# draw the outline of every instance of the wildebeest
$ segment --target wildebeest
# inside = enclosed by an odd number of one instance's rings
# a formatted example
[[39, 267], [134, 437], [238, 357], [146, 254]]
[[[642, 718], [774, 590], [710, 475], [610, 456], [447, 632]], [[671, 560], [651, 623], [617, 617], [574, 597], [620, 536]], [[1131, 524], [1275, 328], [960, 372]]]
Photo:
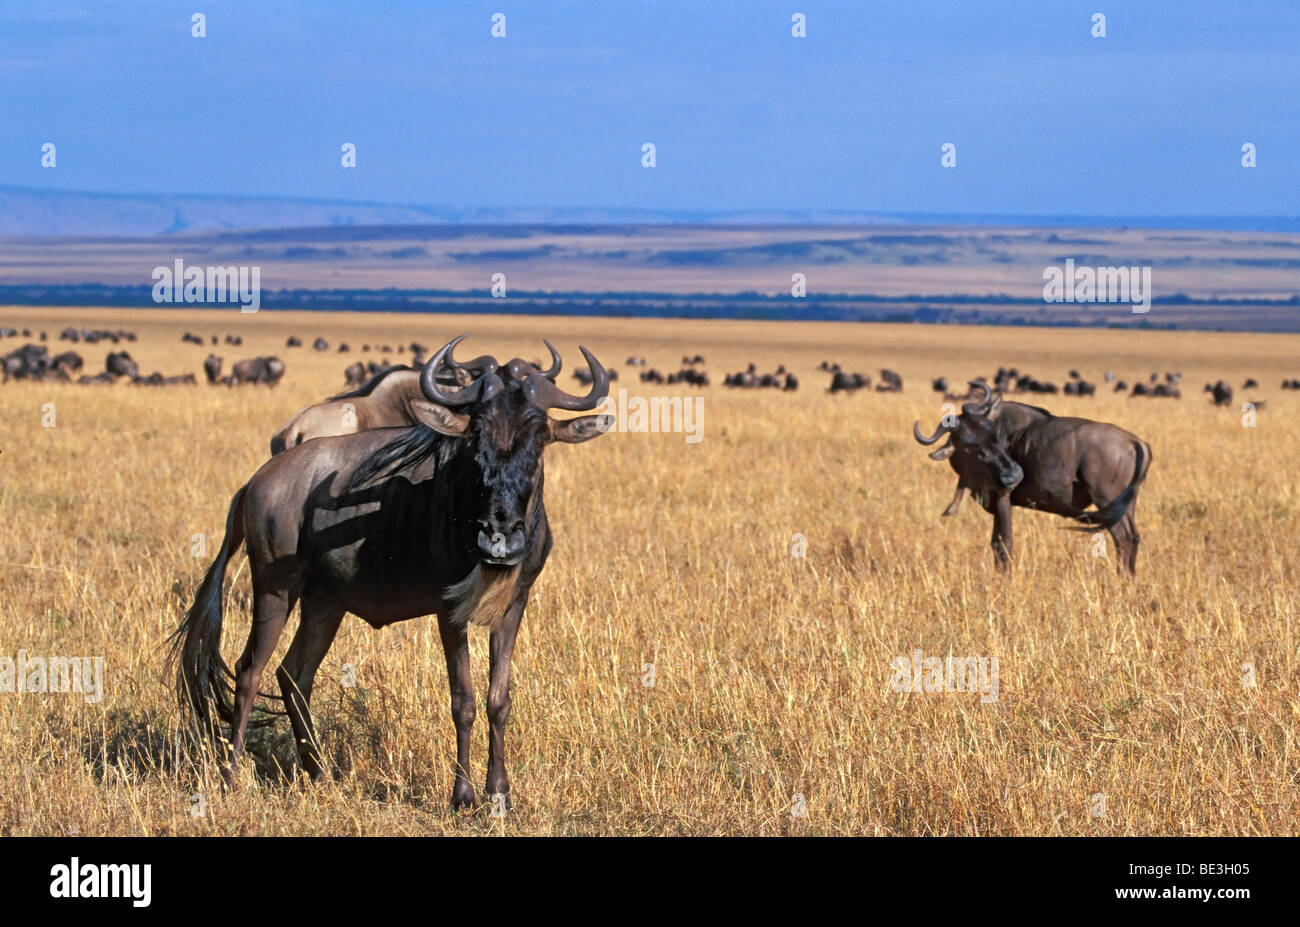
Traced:
[[[960, 416], [947, 416], [931, 437], [922, 436], [918, 423], [914, 424], [914, 438], [923, 445], [932, 445], [947, 433], [949, 443], [929, 455], [936, 460], [947, 459], [959, 477], [957, 492], [945, 515], [957, 510], [963, 490], [968, 490], [994, 518], [991, 542], [999, 568], [1009, 568], [1012, 545], [1011, 515], [1013, 506], [1038, 509], [1070, 518], [1084, 526], [1076, 530], [1106, 528], [1114, 540], [1120, 564], [1131, 573], [1135, 572], [1139, 538], [1135, 522], [1136, 497], [1153, 457], [1148, 444], [1118, 426], [1075, 417], [1059, 417], [1042, 408], [1003, 400], [982, 381], [975, 381], [984, 398], [963, 404]], [[1097, 511], [1084, 511], [1093, 504]]]
[[1204, 390], [1212, 394], [1214, 404], [1217, 406], [1228, 406], [1232, 405], [1233, 393], [1232, 387], [1223, 380], [1219, 380], [1214, 384], [1206, 384]]
[[1300, 390], [1300, 379], [1284, 379], [1280, 387], [1284, 390]]
[[876, 385], [876, 391], [881, 392], [892, 392], [901, 391], [903, 387], [902, 379], [900, 375], [894, 371], [889, 369], [882, 369], [880, 372], [880, 378], [881, 382]]
[[221, 377], [221, 370], [223, 362], [223, 358], [219, 357], [214, 354], [210, 353], [204, 362], [203, 367], [205, 375], [209, 383], [213, 385], [217, 384]]
[[833, 375], [828, 391], [832, 393], [843, 392], [850, 392], [869, 387], [871, 382], [870, 377], [857, 373], [849, 374], [837, 369]]
[[261, 356], [236, 362], [232, 366], [230, 376], [227, 381], [228, 385], [233, 386], [245, 383], [264, 384], [274, 387], [285, 373], [285, 365], [279, 358], [272, 356]]
[[949, 388], [949, 383], [946, 377], [939, 377], [932, 380], [932, 388], [935, 392], [946, 393]]
[[1247, 377], [1242, 385], [1242, 389], [1255, 389], [1259, 387], [1258, 381], [1252, 377]]
[[782, 389], [785, 391], [797, 391], [799, 387], [799, 381], [796, 375], [792, 372], [786, 372], [785, 379]]
[[286, 347], [302, 347], [302, 340], [296, 336], [290, 335], [286, 341]]
[[318, 351], [324, 351], [328, 350], [329, 346], [328, 342], [323, 337], [317, 337], [313, 343], [313, 348]]
[[67, 351], [56, 355], [51, 362], [52, 368], [67, 377], [80, 372], [84, 365], [83, 358], [75, 352]]
[[365, 364], [358, 361], [348, 366], [344, 371], [345, 381], [346, 385], [354, 387], [362, 385], [365, 381], [367, 376]]
[[107, 372], [117, 376], [124, 376], [133, 380], [139, 376], [138, 366], [127, 351], [121, 352], [110, 352], [106, 357], [105, 365]]
[[[436, 614], [446, 661], [457, 742], [452, 807], [473, 806], [476, 795], [469, 779], [471, 730], [476, 711], [470, 671], [467, 625], [488, 625], [491, 660], [487, 704], [490, 732], [485, 793], [508, 803], [510, 789], [504, 758], [504, 730], [510, 711], [510, 660], [530, 590], [544, 565], [553, 542], [543, 501], [543, 450], [551, 442], [577, 443], [596, 437], [609, 427], [605, 416], [588, 414], [562, 422], [551, 418], [548, 409], [590, 413], [608, 396], [609, 380], [596, 357], [580, 348], [595, 378], [588, 395], [565, 394], [541, 371], [517, 358], [502, 367], [492, 358], [465, 387], [448, 394], [435, 381], [439, 368], [462, 369], [451, 356], [462, 335], [439, 350], [419, 372], [424, 403], [416, 408], [421, 426], [364, 432], [309, 441], [267, 462], [232, 498], [225, 537], [171, 643], [179, 696], [218, 743], [217, 722], [228, 722], [232, 733], [222, 756], [224, 779], [233, 786], [258, 685], [294, 605], [300, 603], [300, 623], [276, 676], [305, 771], [316, 779], [327, 774], [309, 712], [312, 681], [347, 611], [376, 627]], [[223, 579], [229, 559], [246, 542], [253, 592], [251, 634], [235, 667], [233, 699], [220, 649]]]

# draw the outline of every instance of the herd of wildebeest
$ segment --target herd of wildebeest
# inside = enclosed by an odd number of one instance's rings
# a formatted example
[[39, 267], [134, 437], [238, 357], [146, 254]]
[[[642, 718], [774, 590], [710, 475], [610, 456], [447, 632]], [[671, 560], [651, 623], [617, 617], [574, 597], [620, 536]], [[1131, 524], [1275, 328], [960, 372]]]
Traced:
[[[570, 374], [586, 391], [573, 395], [560, 387], [561, 357], [547, 341], [550, 361], [453, 356], [463, 334], [431, 354], [420, 343], [376, 346], [378, 354], [411, 353], [412, 363], [354, 362], [344, 371], [345, 391], [302, 409], [270, 436], [270, 457], [230, 500], [224, 541], [170, 642], [179, 696], [218, 748], [223, 776], [232, 786], [262, 674], [295, 605], [300, 607], [300, 623], [276, 676], [304, 770], [315, 779], [329, 774], [308, 710], [315, 674], [348, 611], [375, 626], [436, 614], [447, 665], [457, 743], [452, 806], [476, 804], [469, 774], [470, 731], [476, 714], [466, 628], [473, 623], [490, 628], [489, 743], [486, 794], [509, 800], [503, 736], [510, 709], [510, 659], [530, 589], [545, 563], [553, 542], [543, 501], [543, 450], [552, 443], [582, 443], [608, 431], [612, 423], [602, 407], [618, 372], [606, 368], [583, 346], [584, 365]], [[951, 466], [958, 480], [945, 516], [955, 513], [968, 493], [993, 517], [991, 545], [997, 567], [1008, 569], [1012, 550], [1011, 512], [1016, 506], [1059, 514], [1081, 531], [1109, 531], [1121, 570], [1137, 572], [1136, 498], [1154, 457], [1149, 443], [1116, 425], [1053, 413], [1007, 395], [1055, 395], [1057, 386], [1010, 367], [954, 390], [944, 376], [929, 383], [950, 404], [931, 434], [914, 424], [914, 438]], [[229, 559], [245, 544], [253, 590], [250, 635], [232, 673], [220, 655], [223, 579]], [[71, 349], [52, 355], [38, 341], [4, 355], [4, 379], [71, 380], [85, 365]], [[202, 367], [209, 384], [277, 384], [286, 370], [279, 357], [238, 360], [223, 377], [222, 358], [210, 353]], [[194, 383], [195, 374], [142, 376], [126, 350], [110, 350], [102, 374], [80, 375], [78, 382]], [[625, 361], [645, 383], [709, 386], [703, 355], [686, 355], [677, 370], [664, 375], [636, 355]], [[729, 388], [798, 390], [800, 381], [784, 364], [764, 373], [753, 363], [722, 380]], [[1152, 374], [1132, 387], [1108, 371], [1104, 381], [1132, 396], [1181, 398], [1179, 373]], [[824, 360], [831, 394], [871, 389], [873, 378]], [[66, 329], [58, 339], [82, 344], [135, 342], [134, 333]], [[1061, 393], [1094, 397], [1097, 387], [1072, 369]], [[874, 380], [875, 392], [902, 392], [902, 376], [886, 368]], [[1231, 405], [1233, 388], [1223, 380], [1205, 386], [1215, 405]], [[215, 346], [219, 339], [185, 333], [184, 342]], [[313, 349], [331, 351], [325, 338], [316, 338]], [[1287, 379], [1282, 389], [1300, 389], [1300, 379]], [[0, 338], [21, 336], [15, 329], [0, 328]], [[290, 337], [286, 349], [303, 348], [302, 339]], [[552, 410], [583, 414], [558, 420]], [[224, 344], [238, 346], [243, 339], [227, 334]]]

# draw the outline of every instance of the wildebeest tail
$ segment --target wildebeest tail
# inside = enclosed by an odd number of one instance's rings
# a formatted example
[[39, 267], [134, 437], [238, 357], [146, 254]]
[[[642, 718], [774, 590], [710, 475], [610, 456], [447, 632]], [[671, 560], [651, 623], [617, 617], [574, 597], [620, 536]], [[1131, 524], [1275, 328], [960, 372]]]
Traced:
[[1071, 526], [1070, 530], [1086, 531], [1098, 528], [1109, 529], [1120, 522], [1134, 503], [1138, 491], [1145, 478], [1150, 461], [1149, 449], [1142, 441], [1135, 441], [1135, 471], [1132, 481], [1123, 492], [1103, 508], [1072, 517], [1079, 522], [1081, 526]]
[[233, 719], [233, 694], [228, 679], [233, 676], [220, 655], [222, 624], [222, 587], [229, 558], [243, 541], [243, 504], [247, 486], [235, 493], [228, 514], [225, 537], [215, 559], [208, 569], [195, 595], [194, 602], [169, 640], [171, 648], [169, 660], [176, 673], [176, 691], [181, 704], [190, 708], [205, 727], [211, 729], [218, 718], [229, 724]]

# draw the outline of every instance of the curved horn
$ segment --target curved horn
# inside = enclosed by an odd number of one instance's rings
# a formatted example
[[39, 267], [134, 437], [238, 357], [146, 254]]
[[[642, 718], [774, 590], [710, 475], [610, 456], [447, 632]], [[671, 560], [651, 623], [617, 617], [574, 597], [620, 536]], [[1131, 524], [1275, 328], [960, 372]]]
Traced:
[[983, 398], [977, 403], [967, 403], [963, 405], [963, 412], [981, 415], [985, 414], [989, 411], [994, 397], [994, 393], [985, 380], [967, 381], [971, 387], [980, 387], [984, 392]]
[[542, 372], [542, 375], [548, 379], [554, 381], [561, 371], [562, 365], [560, 354], [548, 340], [543, 339], [544, 343], [550, 352], [552, 359], [552, 365], [549, 370]]
[[440, 367], [445, 366], [453, 370], [462, 369], [452, 356], [453, 348], [468, 335], [462, 334], [441, 348], [423, 367], [420, 377], [421, 390], [429, 400], [448, 407], [457, 407], [471, 404], [481, 399], [485, 401], [496, 395], [503, 388], [500, 379], [495, 373], [496, 362], [490, 358], [490, 369], [484, 367], [485, 372], [468, 385], [453, 394], [442, 393], [436, 380], [436, 373]]
[[919, 421], [915, 421], [913, 429], [914, 437], [920, 443], [927, 446], [935, 444], [949, 429], [942, 421], [932, 436], [928, 438], [923, 437], [919, 429]]
[[592, 376], [592, 386], [586, 397], [573, 396], [561, 390], [541, 373], [530, 375], [525, 382], [524, 389], [526, 396], [536, 405], [542, 408], [556, 408], [568, 411], [592, 411], [608, 396], [610, 380], [607, 372], [596, 358], [584, 347], [580, 346], [580, 350], [587, 362]]

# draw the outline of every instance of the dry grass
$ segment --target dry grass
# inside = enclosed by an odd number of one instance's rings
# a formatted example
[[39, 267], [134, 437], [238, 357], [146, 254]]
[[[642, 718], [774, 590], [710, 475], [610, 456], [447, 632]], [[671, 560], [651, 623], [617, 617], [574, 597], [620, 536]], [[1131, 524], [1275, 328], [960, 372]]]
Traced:
[[[96, 705], [77, 695], [0, 694], [0, 834], [433, 834], [1284, 834], [1296, 832], [1298, 467], [1300, 396], [1277, 389], [1282, 376], [1300, 376], [1296, 336], [694, 322], [4, 309], [0, 322], [57, 331], [64, 325], [130, 327], [142, 335], [132, 350], [144, 370], [196, 371], [207, 350], [179, 343], [181, 330], [244, 335], [244, 348], [217, 350], [230, 359], [275, 351], [290, 364], [277, 390], [9, 384], [0, 389], [0, 655], [103, 655], [107, 693]], [[514, 713], [507, 737], [516, 810], [503, 819], [447, 811], [453, 738], [435, 623], [421, 620], [378, 632], [349, 619], [320, 673], [313, 709], [340, 778], [316, 787], [275, 774], [293, 756], [287, 722], [258, 738], [261, 774], [226, 796], [182, 737], [159, 651], [207, 565], [190, 553], [196, 532], [216, 549], [230, 495], [264, 459], [270, 433], [297, 408], [336, 390], [361, 341], [434, 341], [471, 330], [469, 348], [536, 357], [545, 334], [576, 364], [578, 340], [612, 363], [642, 353], [662, 369], [698, 350], [717, 381], [725, 368], [793, 366], [805, 383], [798, 395], [705, 390], [705, 440], [690, 446], [678, 435], [609, 434], [587, 445], [550, 449], [547, 495], [557, 546], [531, 600], [516, 654]], [[929, 375], [966, 379], [1005, 362], [1058, 381], [1074, 366], [1096, 381], [1107, 367], [1130, 380], [1156, 369], [1185, 372], [1183, 401], [1053, 398], [1051, 408], [1117, 422], [1149, 440], [1156, 456], [1138, 511], [1143, 540], [1138, 581], [1124, 581], [1058, 518], [1017, 511], [1016, 573], [1007, 581], [992, 575], [988, 517], [969, 504], [957, 518], [939, 521], [955, 479], [911, 441], [911, 420], [938, 420]], [[891, 659], [914, 651], [999, 657], [1000, 698], [891, 692]], [[827, 396], [822, 358], [873, 373], [891, 365], [909, 384], [902, 395]], [[1221, 376], [1237, 383], [1257, 375], [1268, 403], [1255, 429], [1242, 428], [1240, 412], [1214, 409], [1196, 387]], [[223, 650], [233, 660], [248, 628], [242, 555], [233, 565]], [[353, 355], [282, 349], [288, 332], [352, 342]], [[475, 730], [474, 778], [481, 785], [487, 751], [484, 713]], [[478, 695], [485, 693], [486, 639], [472, 631]], [[790, 556], [793, 533], [807, 535], [807, 559]], [[41, 404], [55, 403], [57, 428], [41, 427]], [[791, 817], [795, 793], [806, 796], [807, 818]], [[1105, 794], [1105, 817], [1088, 814], [1095, 793]], [[356, 667], [357, 686], [342, 686], [345, 663]], [[645, 663], [654, 663], [656, 685], [641, 684]], [[1256, 686], [1242, 684], [1244, 663], [1253, 664]], [[82, 349], [96, 369], [105, 350]]]

